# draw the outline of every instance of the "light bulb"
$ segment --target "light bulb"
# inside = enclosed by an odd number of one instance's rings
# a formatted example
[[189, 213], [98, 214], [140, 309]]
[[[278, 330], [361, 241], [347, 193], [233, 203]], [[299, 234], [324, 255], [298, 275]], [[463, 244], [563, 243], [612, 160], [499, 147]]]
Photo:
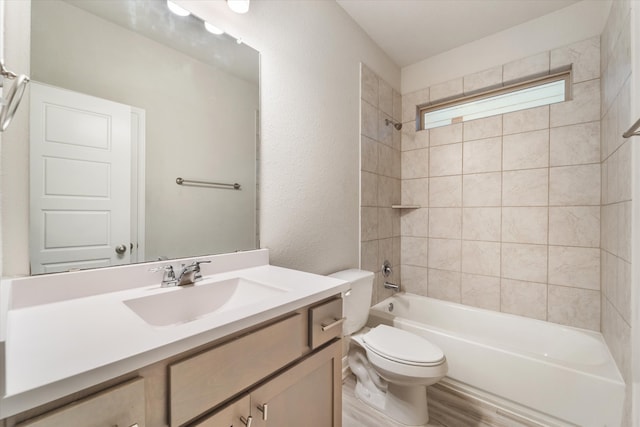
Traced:
[[206, 30], [211, 33], [217, 35], [225, 34], [224, 33], [224, 31], [217, 27], [213, 25], [206, 21], [204, 21], [204, 25]]
[[190, 12], [170, 0], [167, 0], [167, 6], [171, 12], [172, 12], [177, 15], [185, 17], [190, 15]]
[[235, 12], [241, 14], [247, 13], [249, 9], [250, 0], [227, 0], [227, 3], [230, 9]]

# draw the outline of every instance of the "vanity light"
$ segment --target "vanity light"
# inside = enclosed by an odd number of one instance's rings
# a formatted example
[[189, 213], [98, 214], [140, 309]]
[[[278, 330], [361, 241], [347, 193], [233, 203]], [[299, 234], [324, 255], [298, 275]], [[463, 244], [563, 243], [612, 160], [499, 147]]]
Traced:
[[206, 21], [204, 21], [204, 26], [207, 31], [213, 34], [218, 35], [224, 34], [224, 31], [217, 27], [213, 25]]
[[167, 0], [167, 6], [171, 12], [172, 12], [177, 15], [185, 17], [190, 15], [190, 12], [173, 2], [174, 1]]
[[249, 6], [250, 0], [227, 0], [227, 3], [230, 9], [235, 12], [241, 14], [247, 13], [249, 9]]

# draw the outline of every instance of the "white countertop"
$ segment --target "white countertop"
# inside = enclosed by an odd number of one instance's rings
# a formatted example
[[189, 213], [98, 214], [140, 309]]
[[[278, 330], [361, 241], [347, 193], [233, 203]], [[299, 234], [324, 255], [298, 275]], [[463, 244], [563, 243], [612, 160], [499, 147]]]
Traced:
[[288, 291], [260, 301], [254, 304], [177, 325], [159, 327], [149, 325], [122, 302], [130, 299], [154, 294], [185, 291], [181, 287], [161, 288], [159, 282], [155, 284], [15, 308], [8, 307], [5, 316], [4, 335], [5, 353], [5, 372], [4, 395], [0, 404], [0, 419], [140, 368], [302, 307], [347, 290], [349, 286], [346, 281], [278, 267], [267, 264], [206, 275], [207, 282], [239, 277], [288, 289]]

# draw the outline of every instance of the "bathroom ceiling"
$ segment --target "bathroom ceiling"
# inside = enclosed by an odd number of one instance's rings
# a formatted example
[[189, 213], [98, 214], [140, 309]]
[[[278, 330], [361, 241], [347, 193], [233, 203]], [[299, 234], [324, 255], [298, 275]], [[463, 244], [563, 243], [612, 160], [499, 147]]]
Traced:
[[571, 5], [580, 0], [336, 0], [345, 10], [388, 55], [398, 66], [403, 67], [473, 41], [493, 34]]

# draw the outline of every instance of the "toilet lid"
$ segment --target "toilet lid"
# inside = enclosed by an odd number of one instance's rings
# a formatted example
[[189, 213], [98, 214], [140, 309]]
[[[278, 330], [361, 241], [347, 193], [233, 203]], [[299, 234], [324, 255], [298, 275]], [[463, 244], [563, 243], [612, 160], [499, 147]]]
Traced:
[[384, 325], [379, 325], [371, 330], [363, 336], [363, 340], [369, 349], [383, 357], [400, 362], [418, 365], [431, 365], [441, 363], [445, 358], [442, 350], [425, 339], [419, 336], [404, 330]]

